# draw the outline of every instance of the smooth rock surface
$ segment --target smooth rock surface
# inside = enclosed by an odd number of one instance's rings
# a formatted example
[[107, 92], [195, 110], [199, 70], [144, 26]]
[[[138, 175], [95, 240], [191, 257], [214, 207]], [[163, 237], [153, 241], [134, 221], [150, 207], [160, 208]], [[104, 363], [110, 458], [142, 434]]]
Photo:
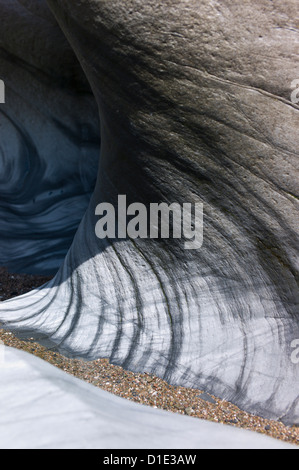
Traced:
[[[277, 1], [255, 0], [242, 3], [235, 1], [151, 0], [146, 2], [139, 0], [48, 0], [49, 4], [81, 64], [94, 92], [100, 112], [102, 148], [96, 189], [64, 263], [54, 280], [41, 289], [0, 304], [0, 323], [23, 337], [34, 337], [68, 355], [90, 359], [103, 357], [134, 371], [151, 372], [174, 384], [195, 387], [233, 402], [245, 410], [290, 424], [299, 424], [299, 367], [291, 359], [293, 341], [299, 337], [298, 298], [298, 141], [299, 107], [291, 102], [291, 82], [299, 76], [297, 0]], [[95, 208], [102, 201], [116, 205], [119, 194], [126, 194], [128, 202], [143, 202], [147, 207], [154, 202], [204, 202], [204, 246], [199, 250], [185, 251], [183, 240], [98, 240], [95, 234]]]
[[44, 0], [0, 0], [1, 27], [0, 32], [0, 77], [5, 83], [5, 104], [0, 104], [0, 263], [14, 272], [22, 272], [42, 274], [55, 274], [63, 260], [89, 202], [95, 184], [100, 150], [100, 134], [97, 108], [88, 83], [74, 54]]
[[219, 449], [290, 449], [294, 447], [258, 434], [182, 416], [135, 404], [100, 390], [73, 377], [26, 353], [9, 348], [4, 348], [0, 365], [1, 382], [0, 391], [1, 410], [0, 417], [0, 449], [7, 449]]

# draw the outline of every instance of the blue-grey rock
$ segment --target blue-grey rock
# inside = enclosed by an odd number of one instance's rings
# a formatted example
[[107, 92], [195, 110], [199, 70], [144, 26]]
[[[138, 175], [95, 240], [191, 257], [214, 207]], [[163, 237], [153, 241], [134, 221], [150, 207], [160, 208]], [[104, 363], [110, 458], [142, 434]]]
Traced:
[[99, 122], [97, 108], [88, 83], [73, 52], [44, 1], [0, 0], [1, 19], [0, 42], [0, 78], [5, 82], [5, 104], [0, 104], [0, 263], [13, 271], [42, 274], [55, 274], [61, 265], [88, 204], [95, 184], [100, 150]]
[[199, 395], [199, 397], [200, 399], [210, 403], [212, 404], [216, 404], [217, 403], [210, 395], [206, 393], [203, 393]]
[[115, 396], [83, 382], [35, 357], [21, 351], [5, 348], [4, 359], [0, 364], [1, 383], [0, 390], [1, 413], [0, 418], [0, 449], [7, 449], [288, 449], [297, 448], [285, 443], [251, 432], [237, 429], [143, 406]]
[[[96, 188], [63, 265], [54, 279], [43, 288], [4, 303], [0, 303], [0, 323], [23, 337], [34, 337], [44, 344], [71, 356], [89, 359], [108, 357], [111, 362], [132, 370], [153, 373], [172, 383], [197, 388], [235, 403], [245, 410], [292, 424], [299, 424], [299, 367], [292, 358], [292, 344], [299, 336], [298, 301], [298, 105], [291, 101], [291, 83], [299, 76], [298, 31], [293, 0], [278, 2], [255, 0], [245, 4], [235, 1], [149, 0], [48, 0], [49, 5], [81, 64], [93, 91], [99, 108], [102, 146]], [[125, 194], [129, 203], [178, 202], [204, 202], [204, 246], [198, 250], [185, 250], [183, 240], [98, 239], [95, 233], [97, 205], [103, 201], [116, 205], [120, 194]], [[19, 232], [34, 231], [29, 218], [27, 231], [21, 217]], [[50, 215], [38, 223], [40, 230], [53, 220]], [[67, 107], [64, 112], [72, 119], [72, 109]], [[1, 165], [5, 175], [9, 174], [6, 166]]]

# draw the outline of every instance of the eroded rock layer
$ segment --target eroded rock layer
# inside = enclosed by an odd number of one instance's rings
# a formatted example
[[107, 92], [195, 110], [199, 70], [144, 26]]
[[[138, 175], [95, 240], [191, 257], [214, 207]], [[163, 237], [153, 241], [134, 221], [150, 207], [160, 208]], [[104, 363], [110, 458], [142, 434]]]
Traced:
[[[298, 143], [299, 107], [290, 100], [292, 81], [299, 75], [298, 48], [298, 19], [294, 16], [295, 0], [285, 2], [258, 0], [242, 3], [233, 0], [221, 1], [93, 0], [48, 0], [49, 4], [88, 77], [99, 107], [102, 145], [99, 174], [94, 194], [63, 265], [54, 280], [41, 289], [0, 305], [0, 322], [24, 337], [32, 336], [66, 354], [88, 358], [109, 357], [112, 362], [136, 371], [150, 371], [173, 383], [200, 388], [232, 401], [247, 410], [268, 417], [299, 424], [299, 366], [291, 360], [293, 340], [299, 338], [298, 299]], [[179, 202], [204, 202], [204, 246], [198, 250], [185, 250], [183, 240], [115, 239], [99, 240], [95, 234], [95, 208], [102, 201], [116, 205], [119, 194], [125, 194], [129, 203]]]
[[[1, 402], [5, 403], [0, 418], [0, 449], [159, 449], [296, 449], [294, 446], [251, 432], [223, 425], [200, 420], [136, 404], [108, 393], [83, 382], [35, 357], [11, 348], [0, 349], [5, 361], [0, 364], [1, 379], [0, 396]], [[113, 460], [115, 465], [128, 463], [128, 459], [122, 460], [117, 457]], [[133, 468], [136, 464], [135, 457], [129, 465]], [[111, 463], [111, 454], [108, 455]]]
[[0, 264], [8, 266], [11, 270], [32, 273], [55, 273], [60, 266], [69, 247], [81, 219], [87, 207], [95, 183], [100, 147], [98, 115], [96, 105], [88, 84], [74, 54], [44, 1], [0, 0], [1, 20], [0, 43], [0, 77], [5, 83], [5, 103], [0, 106]]

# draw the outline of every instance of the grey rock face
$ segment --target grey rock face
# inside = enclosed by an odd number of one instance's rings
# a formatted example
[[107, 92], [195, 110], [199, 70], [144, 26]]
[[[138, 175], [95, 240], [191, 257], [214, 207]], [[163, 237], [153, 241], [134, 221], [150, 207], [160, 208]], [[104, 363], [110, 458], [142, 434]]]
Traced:
[[0, 417], [0, 449], [6, 449], [291, 449], [297, 449], [292, 446], [258, 434], [167, 412], [136, 404], [108, 393], [74, 378], [42, 361], [23, 352], [5, 347], [4, 356], [5, 361], [0, 364], [1, 379], [0, 396], [1, 403], [5, 404], [2, 409]]
[[0, 145], [0, 264], [8, 266], [11, 270], [32, 273], [55, 273], [60, 266], [71, 243], [80, 221], [88, 205], [95, 184], [100, 148], [99, 124], [96, 105], [88, 84], [74, 54], [44, 1], [34, 1], [0, 0], [0, 7], [2, 23], [0, 34], [0, 77], [5, 83], [5, 104], [0, 105], [1, 132]]
[[[294, 16], [295, 2], [250, 1], [241, 4], [235, 1], [157, 1], [87, 0], [83, 1], [49, 0], [49, 4], [88, 77], [99, 107], [102, 145], [99, 176], [94, 194], [63, 265], [55, 279], [42, 289], [0, 305], [0, 322], [24, 337], [35, 336], [41, 342], [69, 355], [88, 358], [109, 357], [112, 362], [133, 370], [155, 373], [172, 383], [195, 387], [234, 402], [246, 410], [289, 423], [299, 423], [299, 367], [291, 359], [293, 340], [299, 338], [298, 300], [298, 144], [299, 107], [290, 100], [292, 81], [299, 76], [298, 47], [298, 21]], [[118, 194], [126, 194], [129, 202], [141, 202], [147, 205], [154, 202], [180, 203], [202, 201], [205, 209], [204, 246], [199, 250], [185, 251], [183, 240], [98, 240], [95, 234], [95, 207], [101, 202], [117, 203]]]
[[216, 402], [210, 395], [206, 393], [203, 393], [199, 395], [199, 397], [200, 399], [210, 403], [215, 404]]

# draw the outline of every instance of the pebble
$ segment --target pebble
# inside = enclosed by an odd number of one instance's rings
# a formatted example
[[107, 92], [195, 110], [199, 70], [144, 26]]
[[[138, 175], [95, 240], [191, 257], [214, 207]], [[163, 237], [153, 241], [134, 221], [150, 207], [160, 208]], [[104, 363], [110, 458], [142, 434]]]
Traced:
[[199, 397], [202, 401], [203, 400], [212, 404], [216, 404], [217, 403], [216, 400], [213, 399], [210, 395], [206, 393], [203, 393], [199, 395]]

